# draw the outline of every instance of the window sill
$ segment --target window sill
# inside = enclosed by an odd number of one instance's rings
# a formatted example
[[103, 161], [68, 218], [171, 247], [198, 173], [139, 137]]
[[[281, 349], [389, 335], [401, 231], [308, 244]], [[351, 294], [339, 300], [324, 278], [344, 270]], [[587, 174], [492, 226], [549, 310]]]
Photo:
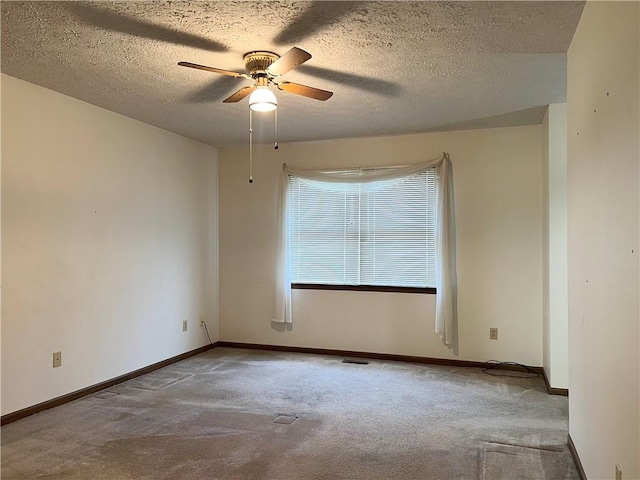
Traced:
[[292, 289], [328, 290], [353, 291], [382, 292], [416, 293], [423, 294], [436, 294], [436, 287], [411, 287], [389, 286], [365, 285], [341, 285], [319, 284], [294, 283], [290, 285]]

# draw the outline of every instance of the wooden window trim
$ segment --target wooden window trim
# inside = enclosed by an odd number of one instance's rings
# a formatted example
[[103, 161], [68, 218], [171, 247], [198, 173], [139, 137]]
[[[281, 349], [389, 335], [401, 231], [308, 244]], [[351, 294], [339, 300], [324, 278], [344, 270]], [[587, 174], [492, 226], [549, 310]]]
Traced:
[[423, 294], [436, 294], [436, 287], [412, 287], [390, 286], [368, 285], [344, 285], [322, 284], [296, 283], [291, 283], [291, 289], [316, 290], [327, 290], [350, 291], [384, 292], [414, 293]]

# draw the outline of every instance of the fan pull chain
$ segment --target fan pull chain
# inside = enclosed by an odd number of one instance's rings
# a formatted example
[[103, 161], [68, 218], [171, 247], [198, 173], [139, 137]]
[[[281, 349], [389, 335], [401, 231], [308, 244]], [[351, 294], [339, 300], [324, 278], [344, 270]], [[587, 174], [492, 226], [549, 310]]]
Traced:
[[252, 173], [253, 165], [253, 139], [252, 118], [253, 114], [251, 109], [249, 110], [250, 114], [249, 118], [250, 120], [249, 130], [250, 150], [250, 154], [249, 183], [253, 183]]
[[274, 111], [274, 149], [278, 150], [279, 146], [277, 141], [278, 137], [278, 111], [277, 107]]

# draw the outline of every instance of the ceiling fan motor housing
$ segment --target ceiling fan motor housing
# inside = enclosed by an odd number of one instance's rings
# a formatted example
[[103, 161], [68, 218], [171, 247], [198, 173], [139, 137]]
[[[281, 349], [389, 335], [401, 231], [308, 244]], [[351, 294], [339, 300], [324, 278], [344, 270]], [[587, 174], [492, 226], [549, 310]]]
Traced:
[[280, 57], [276, 53], [265, 51], [256, 51], [245, 54], [244, 58], [246, 71], [253, 77], [260, 76], [270, 76], [267, 72], [267, 68]]

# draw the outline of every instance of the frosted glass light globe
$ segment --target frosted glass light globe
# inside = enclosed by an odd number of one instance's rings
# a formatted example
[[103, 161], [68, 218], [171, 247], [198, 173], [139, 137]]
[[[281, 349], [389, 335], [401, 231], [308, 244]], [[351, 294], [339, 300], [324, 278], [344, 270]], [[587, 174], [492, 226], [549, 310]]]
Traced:
[[277, 107], [277, 99], [273, 92], [266, 86], [258, 86], [251, 94], [249, 98], [249, 108], [255, 111], [266, 112], [275, 110]]

